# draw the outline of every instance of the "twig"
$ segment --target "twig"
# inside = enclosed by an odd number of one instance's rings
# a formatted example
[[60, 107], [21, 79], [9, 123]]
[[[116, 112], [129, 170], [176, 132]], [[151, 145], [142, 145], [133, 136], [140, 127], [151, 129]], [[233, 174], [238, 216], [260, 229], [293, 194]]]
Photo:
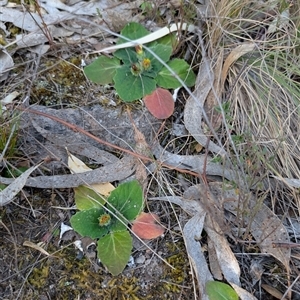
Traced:
[[37, 13], [41, 20], [41, 26], [33, 16], [30, 11], [25, 4], [25, 8], [27, 12], [28, 12], [36, 24], [40, 29], [47, 39], [49, 43], [51, 48], [53, 48], [55, 45], [53, 40], [52, 35], [47, 25], [44, 21], [43, 15], [42, 15], [41, 11], [41, 7], [37, 0], [34, 1], [34, 2]]

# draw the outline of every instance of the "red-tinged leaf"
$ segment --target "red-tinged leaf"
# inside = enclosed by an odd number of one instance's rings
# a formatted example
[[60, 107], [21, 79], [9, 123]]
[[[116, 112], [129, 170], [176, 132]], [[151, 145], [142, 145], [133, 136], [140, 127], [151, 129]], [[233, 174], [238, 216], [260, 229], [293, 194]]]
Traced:
[[164, 233], [164, 228], [155, 222], [159, 222], [159, 217], [155, 214], [146, 213], [142, 212], [136, 219], [133, 223], [132, 228], [133, 233], [135, 233], [139, 238], [146, 239], [152, 239], [156, 238], [160, 236]]
[[157, 88], [157, 89], [153, 91], [150, 95], [146, 95], [144, 98], [144, 102], [146, 106], [150, 112], [153, 116], [159, 119], [165, 119], [169, 117], [173, 114], [174, 108], [174, 101], [172, 95], [168, 90], [161, 88]]

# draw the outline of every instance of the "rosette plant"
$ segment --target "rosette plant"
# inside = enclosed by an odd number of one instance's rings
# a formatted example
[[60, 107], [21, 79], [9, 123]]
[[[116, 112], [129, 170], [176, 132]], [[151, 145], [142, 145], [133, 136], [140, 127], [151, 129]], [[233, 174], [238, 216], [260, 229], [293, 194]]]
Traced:
[[132, 251], [132, 237], [128, 229], [131, 224], [131, 231], [141, 238], [148, 239], [155, 238], [163, 234], [164, 230], [160, 225], [156, 224], [159, 220], [155, 214], [146, 213], [142, 212], [144, 204], [142, 189], [137, 180], [124, 183], [119, 185], [116, 189], [112, 190], [108, 197], [103, 196], [86, 186], [81, 186], [75, 189], [75, 200], [76, 206], [79, 211], [71, 217], [70, 222], [74, 230], [82, 236], [86, 236], [97, 240], [97, 256], [105, 267], [114, 275], [121, 273], [128, 262]]
[[[115, 51], [112, 57], [102, 55], [84, 69], [87, 78], [96, 83], [103, 84], [114, 84], [116, 91], [121, 99], [126, 102], [130, 102], [144, 98], [145, 104], [151, 113], [158, 118], [164, 118], [168, 117], [173, 113], [174, 103], [172, 96], [168, 89], [175, 89], [181, 86], [181, 84], [174, 74], [174, 73], [184, 82], [186, 86], [190, 87], [194, 85], [196, 76], [186, 61], [182, 59], [174, 59], [170, 60], [173, 50], [172, 44], [176, 40], [172, 34], [157, 41], [152, 42], [146, 45], [150, 52], [141, 45]], [[122, 36], [130, 40], [136, 40], [151, 33], [139, 23], [128, 23], [121, 32]], [[117, 43], [120, 44], [128, 41], [120, 37]], [[166, 65], [174, 72], [170, 72]]]
[[98, 257], [101, 261], [113, 275], [119, 274], [125, 267], [129, 260], [132, 248], [132, 238], [127, 229], [127, 225], [139, 215], [143, 207], [143, 199], [142, 190], [137, 181], [132, 181], [120, 185], [114, 190], [110, 194], [107, 199], [100, 196], [92, 190], [82, 185], [75, 195], [76, 206], [80, 211], [70, 218], [70, 222], [74, 230], [83, 236], [87, 236], [97, 240], [97, 253]]

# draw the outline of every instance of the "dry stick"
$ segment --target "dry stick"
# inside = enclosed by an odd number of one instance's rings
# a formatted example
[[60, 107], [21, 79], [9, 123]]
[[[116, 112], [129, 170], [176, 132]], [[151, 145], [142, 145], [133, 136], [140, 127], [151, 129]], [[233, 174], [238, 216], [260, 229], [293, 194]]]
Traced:
[[40, 29], [47, 39], [49, 43], [51, 48], [53, 48], [55, 44], [54, 43], [51, 33], [47, 25], [44, 21], [44, 20], [43, 16], [41, 12], [41, 8], [38, 2], [39, 1], [34, 1], [35, 6], [37, 13], [41, 19], [41, 22], [42, 28], [33, 16], [30, 11], [25, 4], [25, 8], [27, 12], [28, 12], [36, 24]]
[[[93, 139], [99, 143], [108, 146], [126, 153], [146, 161], [155, 162], [155, 160], [154, 159], [135, 152], [123, 148], [103, 140], [97, 137], [80, 127], [74, 124], [72, 124], [57, 117], [46, 113], [35, 110], [29, 108], [17, 107], [18, 110], [42, 116], [53, 120], [64, 125], [69, 128], [75, 132], [79, 132]], [[192, 171], [186, 170], [171, 166], [162, 162], [159, 163], [163, 166], [169, 168], [167, 169], [175, 170], [181, 173], [185, 173], [194, 176], [198, 177], [202, 175], [200, 174]], [[156, 160], [156, 162], [160, 162], [159, 161]]]
[[300, 248], [300, 244], [296, 243], [291, 243], [293, 242], [287, 243], [289, 242], [273, 242], [272, 245], [273, 248], [281, 248], [279, 247], [284, 248]]
[[208, 187], [208, 183], [206, 175], [207, 160], [208, 154], [208, 149], [210, 140], [208, 137], [205, 147], [205, 154], [203, 168], [203, 175], [202, 173], [201, 178], [204, 184]]

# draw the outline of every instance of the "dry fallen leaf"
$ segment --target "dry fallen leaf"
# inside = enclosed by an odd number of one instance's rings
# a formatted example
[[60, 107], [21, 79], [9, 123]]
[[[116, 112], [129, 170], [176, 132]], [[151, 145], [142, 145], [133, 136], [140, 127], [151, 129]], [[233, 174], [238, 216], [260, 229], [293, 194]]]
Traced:
[[208, 296], [205, 291], [205, 286], [208, 281], [212, 281], [214, 280], [211, 274], [207, 265], [206, 259], [201, 249], [201, 245], [197, 238], [200, 238], [203, 229], [205, 217], [205, 212], [197, 213], [195, 210], [195, 214], [185, 225], [183, 231], [183, 235], [188, 255], [193, 269], [196, 275], [199, 289], [202, 300], [209, 300]]
[[61, 240], [63, 235], [64, 235], [65, 232], [72, 230], [74, 230], [71, 226], [67, 225], [62, 222], [61, 224], [60, 231], [60, 240]]
[[203, 146], [201, 144], [197, 143], [194, 148], [197, 153], [201, 152], [203, 150]]
[[28, 178], [33, 171], [39, 167], [42, 163], [39, 164], [30, 168], [18, 177], [16, 179], [12, 179], [12, 182], [9, 184], [10, 185], [0, 192], [0, 206], [3, 206], [11, 202], [16, 195], [20, 192], [25, 185]]
[[[24, 138], [33, 141], [29, 148], [36, 147], [38, 153], [45, 151], [41, 146], [41, 144], [35, 140], [44, 137], [48, 143], [45, 148], [51, 146], [51, 154], [54, 152], [56, 157], [67, 163], [67, 157], [66, 152], [63, 147], [70, 147], [73, 153], [79, 154], [88, 158], [104, 166], [92, 171], [74, 175], [40, 176], [33, 180], [29, 179], [26, 183], [27, 186], [43, 188], [50, 187], [75, 187], [81, 185], [85, 185], [102, 182], [110, 182], [122, 180], [132, 175], [135, 172], [136, 164], [134, 157], [124, 157], [121, 159], [108, 152], [103, 150], [103, 148], [111, 150], [111, 147], [107, 147], [100, 143], [96, 143], [79, 132], [70, 129], [55, 121], [32, 112], [25, 112], [22, 116], [22, 127], [26, 133]], [[34, 110], [40, 113], [53, 116], [92, 132], [111, 144], [133, 151], [131, 146], [136, 142], [133, 140], [134, 132], [132, 124], [127, 115], [121, 113], [121, 109], [115, 108], [109, 108], [98, 105], [91, 108], [71, 109], [62, 109], [56, 110], [41, 106], [35, 106]], [[136, 111], [131, 112], [133, 122], [146, 138], [146, 142], [150, 142], [155, 131], [157, 130], [161, 123], [155, 119], [147, 112]], [[0, 177], [0, 183], [9, 184], [12, 180]], [[39, 142], [45, 143], [45, 140]]]
[[[213, 85], [214, 75], [210, 67], [210, 62], [206, 63], [202, 63], [199, 70], [195, 86], [195, 91], [193, 92], [193, 96], [189, 97], [186, 103], [184, 111], [184, 121], [186, 128], [196, 141], [203, 146], [206, 146], [208, 139], [204, 133], [201, 127], [203, 111], [204, 104], [209, 93]], [[218, 145], [211, 141], [210, 141], [208, 145], [210, 151], [216, 153], [223, 155], [227, 152]]]
[[[262, 252], [270, 254], [280, 261], [286, 268], [289, 273], [290, 249], [277, 247], [273, 247], [274, 242], [289, 242], [289, 237], [287, 231], [281, 221], [266, 205], [262, 204], [261, 209], [257, 211], [252, 217], [251, 227], [250, 230]], [[205, 220], [204, 227], [214, 246], [218, 257], [218, 261], [225, 278], [231, 283], [239, 287], [239, 268], [236, 260], [225, 238], [222, 234], [221, 228], [218, 228], [218, 223], [212, 217], [212, 215], [208, 215]], [[202, 205], [205, 199], [200, 199], [199, 192], [194, 185], [186, 191], [185, 195], [189, 194], [189, 198], [175, 197], [167, 197], [151, 198], [154, 200], [163, 200], [180, 205], [186, 212], [193, 216], [197, 213], [207, 212]], [[220, 204], [222, 199], [231, 199], [223, 202], [224, 208], [234, 214], [236, 214], [240, 199], [235, 189], [224, 188], [221, 183], [211, 183], [210, 188], [211, 192]], [[249, 201], [249, 208], [253, 211], [256, 204], [256, 200], [252, 194]], [[254, 299], [244, 291], [239, 290], [240, 299]], [[250, 219], [245, 218], [246, 225], [250, 223]]]
[[225, 166], [221, 164], [214, 162], [212, 158], [204, 154], [202, 155], [180, 155], [169, 152], [158, 144], [156, 144], [152, 147], [152, 151], [155, 157], [157, 157], [159, 161], [163, 161], [164, 163], [174, 167], [180, 168], [186, 170], [190, 170], [202, 174], [205, 172], [208, 175], [214, 175], [224, 177], [229, 180], [236, 180], [237, 175], [237, 171], [233, 171]]
[[[10, 104], [12, 104], [12, 102], [20, 93], [16, 91], [15, 91], [11, 93], [1, 100], [0, 101], [1, 108], [2, 110], [5, 109], [5, 105]], [[1, 74], [1, 69], [0, 72]]]
[[240, 269], [239, 264], [235, 256], [230, 247], [229, 243], [225, 237], [221, 229], [216, 221], [208, 215], [205, 223], [204, 228], [213, 243], [214, 248], [218, 259], [218, 263], [226, 280], [240, 286]]
[[230, 283], [232, 287], [233, 287], [235, 291], [238, 295], [241, 300], [257, 300], [257, 298], [244, 289], [240, 287], [233, 283]]
[[14, 63], [12, 58], [7, 52], [5, 49], [1, 49], [0, 47], [0, 62], [1, 60], [0, 67], [0, 82], [4, 80], [5, 80], [8, 75], [7, 69], [8, 70], [14, 66]]
[[[81, 173], [89, 171], [93, 170], [87, 166], [79, 159], [75, 156], [73, 155], [67, 150], [68, 154], [68, 165], [72, 173]], [[93, 184], [88, 187], [92, 188], [95, 191], [104, 196], [108, 196], [113, 189], [114, 191], [115, 187], [109, 182], [105, 182], [107, 183], [101, 183]]]
[[139, 45], [147, 44], [148, 43], [159, 39], [171, 33], [172, 32], [180, 30], [185, 30], [189, 32], [194, 32], [195, 28], [193, 25], [189, 25], [186, 23], [176, 23], [164, 27], [141, 38], [128, 42], [109, 47], [100, 50], [92, 53], [95, 53], [104, 52], [108, 53], [112, 52], [118, 49], [122, 49]]
[[222, 270], [221, 269], [218, 260], [216, 252], [214, 247], [213, 240], [212, 242], [210, 238], [208, 238], [207, 245], [208, 255], [209, 261], [209, 265], [211, 272], [213, 276], [216, 280], [223, 280]]
[[[100, 105], [96, 105], [91, 107], [83, 107], [79, 109], [69, 108], [57, 110], [42, 106], [36, 106], [28, 112], [23, 113], [21, 122], [23, 126], [28, 126], [29, 132], [39, 139], [35, 132], [38, 131], [47, 141], [51, 141], [57, 148], [68, 147], [75, 153], [89, 158], [99, 163], [104, 165], [118, 161], [120, 159], [107, 151], [112, 152], [112, 146], [104, 145], [104, 142], [126, 149], [131, 150], [135, 143], [134, 138], [134, 132], [133, 123], [145, 137], [147, 143], [151, 142], [155, 132], [162, 123], [154, 118], [150, 113], [139, 110], [131, 111], [132, 120], [128, 118], [128, 115], [123, 113], [121, 107], [105, 107]], [[96, 143], [94, 139], [89, 138], [84, 134], [79, 131], [74, 130], [50, 118], [58, 118], [66, 122], [71, 125], [75, 125], [82, 129], [84, 128], [87, 132], [91, 133], [102, 140]], [[50, 117], [45, 117], [38, 114], [49, 115]], [[64, 158], [60, 152], [58, 158]], [[107, 150], [106, 154], [103, 150]], [[33, 140], [32, 143], [37, 143]]]
[[[146, 140], [144, 135], [137, 127], [132, 119], [131, 114], [128, 110], [128, 113], [130, 117], [134, 131], [134, 139], [136, 143], [135, 148], [136, 153], [140, 154], [144, 156], [149, 157], [151, 154], [149, 146]], [[144, 192], [145, 191], [148, 185], [148, 176], [145, 164], [146, 162], [139, 158], [135, 158], [136, 162], [136, 168], [135, 177], [139, 182], [142, 186]]]
[[[263, 203], [257, 209], [257, 200], [253, 195], [249, 195], [249, 203], [248, 207], [249, 211], [256, 212], [248, 216], [247, 218], [246, 213], [243, 220], [246, 226], [250, 225], [250, 231], [260, 248], [262, 253], [266, 253], [271, 255], [281, 262], [289, 273], [289, 265], [291, 252], [291, 248], [273, 247], [276, 242], [289, 243], [290, 241], [288, 233], [281, 220]], [[225, 210], [229, 211], [233, 214], [236, 215], [239, 208], [239, 196], [234, 189], [223, 189], [222, 184], [218, 183], [211, 184], [212, 191], [219, 201], [221, 198], [231, 200], [229, 201], [224, 201], [224, 206]]]
[[183, 199], [189, 200], [193, 199], [198, 201], [201, 208], [203, 210], [207, 213], [204, 225], [205, 230], [212, 243], [211, 244], [216, 254], [218, 263], [223, 274], [225, 279], [229, 282], [233, 282], [237, 285], [240, 285], [240, 269], [239, 264], [235, 256], [232, 251], [223, 231], [224, 225], [224, 214], [217, 202], [213, 194], [209, 190], [208, 186], [199, 184], [200, 185], [192, 186], [184, 192]]
[[221, 48], [219, 53], [213, 66], [214, 78], [213, 86], [208, 95], [204, 104], [204, 109], [207, 115], [207, 116], [211, 123], [212, 127], [216, 130], [221, 126], [222, 122], [222, 117], [221, 113], [214, 108], [219, 107], [217, 98], [216, 97], [221, 100], [221, 96], [224, 91], [224, 82], [222, 86], [221, 77], [222, 76], [220, 76], [223, 63], [223, 61], [224, 49]]
[[282, 299], [284, 300], [288, 298], [282, 298], [283, 296], [283, 294], [275, 288], [271, 286], [266, 284], [262, 284], [261, 287], [265, 290], [271, 295], [277, 299]]
[[[151, 200], [161, 200], [166, 201], [180, 205], [183, 210], [189, 214], [193, 216], [197, 214], [201, 216], [206, 213], [204, 228], [207, 233], [212, 241], [218, 258], [218, 262], [224, 276], [227, 281], [233, 282], [239, 285], [240, 269], [237, 260], [231, 250], [229, 244], [222, 233], [222, 231], [217, 222], [212, 220], [211, 216], [207, 212], [199, 200], [199, 192], [194, 198], [180, 197], [172, 196], [174, 197], [163, 197], [151, 198]], [[193, 194], [188, 191], [193, 188], [196, 193], [198, 189], [193, 186], [186, 191], [191, 195]]]
[[292, 178], [286, 178], [275, 176], [273, 176], [273, 177], [289, 186], [296, 188], [300, 188], [300, 179]]
[[150, 95], [147, 95], [143, 98], [145, 105], [152, 115], [159, 119], [164, 119], [168, 118], [173, 114], [174, 110], [174, 101], [172, 95], [168, 90], [161, 88], [157, 88], [157, 89], [153, 91]]
[[[133, 174], [135, 170], [134, 160], [132, 157], [126, 156], [119, 161], [113, 164], [104, 166], [94, 170], [87, 172], [79, 174], [58, 175], [50, 176], [40, 176], [33, 178], [28, 177], [24, 185], [32, 187], [41, 188], [67, 188], [76, 187], [80, 185], [84, 185], [93, 184], [101, 182], [110, 182], [118, 180], [123, 180], [127, 178]], [[14, 179], [8, 178], [0, 177], [0, 183], [6, 184], [10, 184], [14, 182]], [[1, 202], [1, 193], [0, 195], [0, 204]]]

